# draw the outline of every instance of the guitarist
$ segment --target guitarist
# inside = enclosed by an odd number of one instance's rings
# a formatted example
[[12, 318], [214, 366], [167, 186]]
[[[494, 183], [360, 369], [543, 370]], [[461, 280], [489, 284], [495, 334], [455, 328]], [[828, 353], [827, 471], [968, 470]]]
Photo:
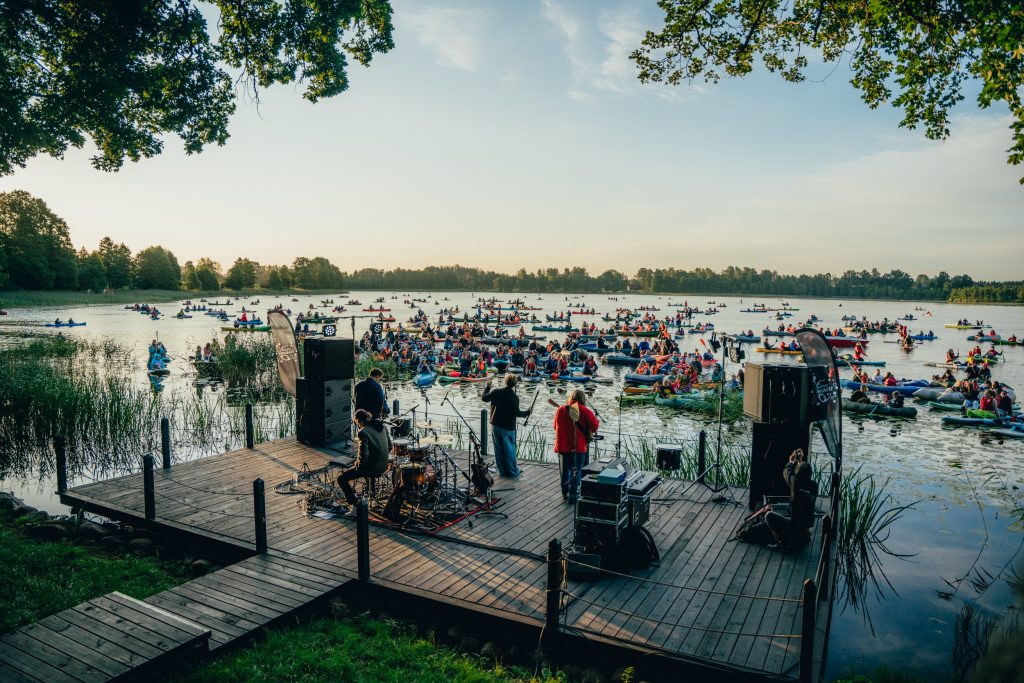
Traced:
[[586, 397], [583, 389], [575, 389], [569, 395], [565, 404], [557, 408], [554, 418], [555, 438], [555, 451], [559, 456], [561, 487], [563, 501], [575, 504], [579, 491], [579, 472], [589, 461], [589, 444], [600, 425], [595, 414], [586, 404]]
[[520, 410], [519, 398], [513, 389], [518, 379], [515, 374], [507, 374], [504, 381], [505, 387], [492, 391], [492, 381], [487, 382], [482, 400], [491, 404], [490, 420], [495, 456], [495, 463], [501, 477], [518, 477], [520, 473], [517, 463], [516, 440], [516, 418], [530, 416], [532, 409]]

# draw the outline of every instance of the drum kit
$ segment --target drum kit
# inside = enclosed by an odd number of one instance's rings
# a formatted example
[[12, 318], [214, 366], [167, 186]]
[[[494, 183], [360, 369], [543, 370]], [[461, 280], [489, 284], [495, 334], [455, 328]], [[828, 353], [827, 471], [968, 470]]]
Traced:
[[440, 423], [428, 420], [415, 422], [405, 416], [385, 421], [391, 430], [393, 445], [387, 472], [372, 483], [365, 492], [372, 510], [394, 522], [427, 530], [434, 530], [467, 513], [474, 506], [488, 505], [491, 492], [474, 489], [469, 472], [457, 463], [450, 449], [454, 442], [453, 435], [439, 432], [449, 427]]

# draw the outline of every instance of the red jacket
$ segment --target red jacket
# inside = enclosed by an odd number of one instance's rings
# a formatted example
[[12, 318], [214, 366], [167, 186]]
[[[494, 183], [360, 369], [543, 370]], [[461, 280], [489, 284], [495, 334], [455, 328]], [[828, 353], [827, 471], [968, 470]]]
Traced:
[[577, 453], [583, 453], [587, 451], [588, 438], [582, 431], [586, 431], [591, 437], [598, 430], [599, 423], [593, 411], [587, 406], [576, 404], [579, 409], [579, 429], [572, 419], [567, 405], [560, 406], [555, 412], [554, 418], [555, 438], [555, 452], [560, 454]]

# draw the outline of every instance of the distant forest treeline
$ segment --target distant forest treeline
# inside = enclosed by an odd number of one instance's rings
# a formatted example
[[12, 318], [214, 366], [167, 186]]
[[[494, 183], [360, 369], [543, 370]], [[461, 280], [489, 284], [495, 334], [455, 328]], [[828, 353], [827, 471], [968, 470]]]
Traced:
[[387, 270], [367, 267], [347, 274], [324, 257], [298, 257], [289, 265], [265, 265], [240, 257], [227, 269], [207, 257], [180, 265], [174, 253], [162, 246], [151, 246], [135, 254], [125, 245], [105, 237], [94, 251], [73, 248], [67, 225], [40, 200], [23, 191], [0, 193], [0, 289], [55, 290], [157, 289], [203, 291], [223, 289], [316, 290], [367, 289], [405, 291], [479, 291], [610, 293], [618, 292], [681, 293], [708, 295], [792, 296], [929, 300], [965, 303], [1024, 303], [1024, 282], [977, 282], [967, 275], [912, 276], [904, 271], [847, 271], [842, 274], [786, 275], [770, 270], [730, 267], [718, 272], [704, 267], [691, 270], [642, 268], [631, 276], [613, 269], [591, 276], [585, 268], [550, 268], [509, 274], [456, 265]]

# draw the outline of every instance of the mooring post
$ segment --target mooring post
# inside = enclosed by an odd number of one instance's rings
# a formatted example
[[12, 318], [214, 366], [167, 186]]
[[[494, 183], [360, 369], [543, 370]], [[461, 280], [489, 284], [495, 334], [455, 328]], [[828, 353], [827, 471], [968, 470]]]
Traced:
[[392, 417], [397, 417], [400, 412], [400, 402], [397, 398], [393, 400], [392, 409]]
[[481, 409], [480, 416], [480, 428], [481, 454], [485, 456], [487, 455], [487, 448], [488, 426], [489, 418], [487, 409]]
[[57, 435], [54, 439], [54, 446], [56, 461], [57, 490], [58, 494], [67, 492], [67, 472], [66, 449], [66, 438], [62, 435]]
[[358, 579], [362, 581], [368, 581], [370, 577], [369, 523], [368, 510], [368, 505], [365, 498], [360, 498], [356, 504], [357, 548]]
[[562, 572], [561, 543], [557, 538], [553, 538], [549, 543], [547, 561], [548, 570], [547, 577], [546, 602], [546, 630], [558, 631], [560, 619], [560, 607]]
[[800, 683], [812, 683], [813, 674], [815, 622], [817, 603], [816, 595], [817, 591], [814, 581], [810, 579], [806, 579], [803, 584], [802, 597], [802, 621], [800, 641], [799, 677]]
[[255, 524], [255, 541], [256, 551], [261, 554], [267, 552], [267, 537], [264, 484], [262, 479], [258, 478], [253, 481], [254, 520]]
[[171, 468], [171, 451], [169, 418], [163, 417], [161, 420], [161, 447], [163, 467], [166, 470]]
[[153, 520], [155, 517], [155, 491], [154, 476], [155, 458], [151, 453], [144, 456], [144, 467], [143, 471], [144, 477], [144, 494], [145, 514], [146, 520]]
[[250, 449], [254, 447], [253, 407], [252, 404], [246, 404], [245, 409], [245, 441], [246, 447]]
[[698, 474], [698, 481], [702, 483], [704, 482], [704, 473], [706, 469], [706, 460], [707, 438], [706, 431], [702, 429], [699, 433], [697, 470]]
[[821, 575], [819, 576], [818, 599], [823, 601], [827, 596], [830, 582], [829, 578], [830, 566], [830, 549], [831, 545], [834, 541], [833, 537], [834, 531], [831, 515], [826, 514], [822, 520], [822, 544]]

